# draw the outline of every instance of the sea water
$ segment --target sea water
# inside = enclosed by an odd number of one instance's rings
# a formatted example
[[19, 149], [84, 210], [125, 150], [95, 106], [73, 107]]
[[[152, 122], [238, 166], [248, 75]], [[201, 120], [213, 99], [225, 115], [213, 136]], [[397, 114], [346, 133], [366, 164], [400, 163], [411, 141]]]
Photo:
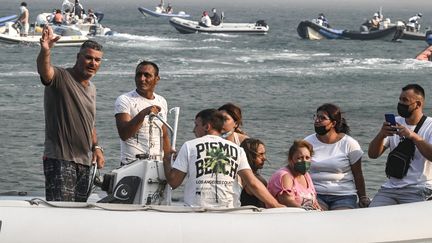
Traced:
[[[103, 23], [118, 33], [113, 36], [94, 38], [104, 46], [105, 52], [101, 68], [93, 80], [97, 87], [97, 127], [99, 142], [105, 149], [106, 166], [102, 170], [102, 174], [119, 166], [120, 145], [114, 118], [114, 102], [119, 95], [134, 89], [134, 71], [138, 62], [144, 59], [154, 61], [159, 65], [161, 79], [155, 91], [166, 98], [170, 107], [181, 107], [177, 145], [178, 150], [184, 141], [194, 138], [192, 131], [195, 114], [202, 109], [218, 107], [230, 101], [241, 106], [244, 119], [244, 130], [251, 136], [263, 140], [267, 147], [269, 161], [261, 172], [267, 179], [275, 171], [287, 163], [287, 151], [293, 140], [303, 138], [313, 132], [313, 115], [317, 107], [326, 102], [333, 102], [341, 107], [351, 129], [351, 136], [358, 140], [365, 154], [361, 160], [368, 195], [373, 196], [385, 179], [384, 168], [386, 153], [378, 159], [369, 159], [367, 155], [368, 145], [381, 127], [385, 113], [396, 113], [396, 107], [401, 88], [408, 83], [418, 83], [426, 89], [426, 114], [431, 116], [431, 105], [430, 72], [432, 63], [416, 61], [412, 58], [427, 45], [422, 41], [387, 42], [383, 41], [326, 40], [316, 41], [301, 40], [295, 31], [300, 20], [315, 18], [319, 12], [325, 12], [332, 26], [341, 29], [357, 29], [362, 22], [377, 10], [378, 6], [366, 6], [362, 8], [336, 7], [319, 8], [290, 5], [270, 5], [247, 7], [241, 4], [213, 6], [210, 2], [202, 6], [178, 3], [174, 8], [191, 13], [193, 19], [198, 19], [202, 10], [214, 7], [225, 12], [226, 22], [254, 22], [262, 18], [271, 26], [268, 35], [212, 34], [179, 34], [166, 20], [142, 16], [136, 7], [140, 6], [152, 8], [155, 2], [119, 2], [107, 4], [103, 1], [87, 1], [85, 8], [92, 8], [105, 12]], [[40, 82], [36, 68], [36, 58], [40, 47], [34, 46], [0, 44], [0, 191], [14, 190], [31, 192], [44, 190], [42, 159], [44, 136], [43, 86]], [[58, 66], [69, 67], [75, 63], [77, 47], [52, 49], [52, 63]], [[413, 8], [389, 8], [384, 13], [393, 20], [400, 19], [405, 20], [420, 10]], [[32, 21], [36, 18], [37, 13], [46, 12], [61, 6], [54, 6], [45, 1], [29, 4]], [[0, 16], [6, 16], [17, 12], [16, 3], [9, 2], [4, 4], [0, 10]], [[431, 24], [431, 12], [422, 11], [424, 16], [424, 27]]]

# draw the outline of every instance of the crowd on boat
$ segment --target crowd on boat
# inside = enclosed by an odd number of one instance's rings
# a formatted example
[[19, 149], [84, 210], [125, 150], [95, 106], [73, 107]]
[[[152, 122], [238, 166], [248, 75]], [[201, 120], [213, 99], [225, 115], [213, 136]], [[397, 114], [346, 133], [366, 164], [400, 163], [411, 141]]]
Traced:
[[[360, 27], [360, 31], [373, 31], [381, 29], [386, 29], [392, 24], [390, 18], [384, 18], [381, 10], [374, 13], [371, 19], [366, 20]], [[419, 32], [421, 27], [420, 22], [423, 13], [419, 13], [409, 18], [405, 25], [407, 31], [415, 32]], [[331, 28], [327, 19], [323, 13], [320, 13], [316, 19], [313, 19], [313, 22], [319, 25], [327, 28]]]
[[[20, 5], [20, 12], [19, 16], [14, 23], [10, 25], [21, 37], [28, 37], [31, 26], [32, 35], [36, 35], [40, 32], [42, 27], [47, 24], [62, 27], [58, 30], [70, 29], [70, 33], [74, 33], [80, 35], [96, 35], [96, 33], [106, 34], [111, 30], [99, 24], [100, 17], [96, 15], [103, 15], [95, 12], [93, 9], [89, 8], [86, 13], [82, 4], [77, 0], [74, 3], [64, 0], [61, 9], [59, 8], [53, 9], [51, 13], [42, 13], [37, 15], [35, 23], [31, 25], [29, 19], [30, 14], [26, 2], [22, 2]], [[6, 23], [7, 27], [2, 30], [2, 33], [12, 35], [8, 24]], [[56, 34], [63, 35], [61, 31], [57, 31]], [[23, 38], [24, 42], [27, 39]]]
[[[419, 84], [409, 84], [402, 88], [397, 106], [399, 116], [387, 115], [382, 124], [376, 124], [378, 132], [369, 144], [368, 155], [372, 160], [381, 156], [385, 150], [390, 149], [386, 165], [387, 180], [371, 201], [367, 195], [362, 167], [363, 151], [356, 139], [349, 135], [350, 131], [343, 112], [336, 104], [326, 103], [318, 107], [310, 125], [314, 127], [315, 132], [293, 142], [289, 147], [285, 166], [274, 172], [268, 182], [259, 172], [266, 164], [266, 146], [260, 139], [249, 136], [242, 128], [242, 111], [238, 105], [227, 103], [217, 108], [204, 109], [196, 114], [193, 131], [196, 137], [184, 143], [178, 151], [172, 148], [167, 126], [161, 121], [153, 121], [152, 116], [157, 115], [166, 121], [168, 114], [168, 104], [162, 95], [155, 93], [155, 88], [160, 80], [158, 64], [150, 61], [141, 61], [135, 69], [135, 89], [118, 96], [115, 103], [115, 118], [121, 149], [120, 165], [125, 166], [135, 162], [138, 155], [163, 161], [166, 182], [174, 189], [185, 183], [183, 202], [189, 206], [233, 208], [243, 205], [251, 205], [259, 207], [298, 207], [314, 210], [337, 210], [390, 205], [428, 200], [432, 195], [432, 133], [432, 118], [424, 116], [425, 92]], [[45, 89], [45, 118], [46, 124], [43, 163], [45, 178], [45, 193], [47, 201], [74, 201], [83, 202], [87, 200], [90, 181], [90, 169], [92, 165], [102, 168], [105, 163], [104, 152], [98, 140], [95, 126], [96, 102], [96, 89], [91, 80], [99, 69], [103, 56], [103, 47], [91, 39], [82, 44], [73, 67], [63, 68], [53, 65], [50, 50], [58, 40], [50, 26], [45, 26], [41, 38], [41, 48], [37, 60], [37, 69]]]

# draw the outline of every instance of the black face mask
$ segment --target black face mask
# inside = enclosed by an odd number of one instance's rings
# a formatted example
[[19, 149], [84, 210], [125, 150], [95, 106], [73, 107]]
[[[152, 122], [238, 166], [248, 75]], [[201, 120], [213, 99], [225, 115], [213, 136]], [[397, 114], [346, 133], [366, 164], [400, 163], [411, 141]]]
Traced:
[[327, 126], [314, 126], [315, 132], [319, 135], [323, 135], [327, 134], [330, 130], [331, 129], [327, 130], [326, 127]]
[[412, 114], [412, 111], [409, 111], [409, 105], [405, 105], [405, 104], [398, 103], [397, 108], [398, 113], [401, 117], [405, 118], [409, 118]]

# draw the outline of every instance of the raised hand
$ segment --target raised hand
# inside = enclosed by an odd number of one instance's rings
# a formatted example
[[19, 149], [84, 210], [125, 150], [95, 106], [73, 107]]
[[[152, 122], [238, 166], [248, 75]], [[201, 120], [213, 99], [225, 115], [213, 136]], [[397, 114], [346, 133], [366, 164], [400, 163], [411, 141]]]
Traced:
[[41, 48], [46, 49], [51, 49], [54, 45], [60, 38], [60, 36], [54, 35], [53, 31], [51, 27], [47, 25], [45, 25], [42, 31], [42, 37], [40, 38], [40, 42]]

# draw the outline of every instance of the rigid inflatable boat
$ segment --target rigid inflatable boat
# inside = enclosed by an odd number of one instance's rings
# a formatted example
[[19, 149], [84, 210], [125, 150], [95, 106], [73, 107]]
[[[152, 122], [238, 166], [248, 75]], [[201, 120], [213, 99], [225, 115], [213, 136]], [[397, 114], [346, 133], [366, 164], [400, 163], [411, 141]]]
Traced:
[[301, 21], [299, 24], [297, 28], [297, 32], [299, 36], [303, 39], [317, 40], [324, 39], [338, 39], [343, 38], [342, 33], [345, 30], [339, 30], [325, 27], [318, 24], [312, 21], [306, 21]]
[[[276, 242], [319, 242], [323, 243], [354, 242], [432, 242], [432, 233], [429, 220], [432, 216], [432, 201], [382, 207], [329, 211], [310, 211], [300, 208], [284, 208], [264, 209], [251, 206], [236, 208], [218, 208], [188, 207], [179, 202], [173, 203], [171, 199], [171, 188], [166, 184], [162, 161], [144, 156], [138, 156], [136, 161], [105, 174], [102, 182], [95, 180], [98, 176], [94, 168], [91, 180], [98, 183], [107, 194], [99, 198], [91, 196], [88, 203], [66, 202], [47, 202], [42, 198], [31, 198], [26, 195], [10, 195], [0, 194], [0, 242], [17, 243], [25, 242], [42, 243], [102, 242], [106, 243], [117, 242], [138, 243], [142, 242], [163, 243], [181, 242], [194, 243], [246, 242], [251, 243]], [[172, 146], [175, 147], [179, 108], [172, 108], [169, 113], [175, 112], [174, 127], [164, 121], [172, 135]], [[158, 115], [151, 115], [150, 122], [157, 118], [163, 121]]]
[[297, 31], [300, 37], [304, 39], [318, 40], [321, 39], [341, 39], [364, 40], [374, 40], [379, 39], [393, 41], [397, 40], [401, 38], [403, 34], [404, 26], [402, 25], [394, 25], [384, 29], [373, 30], [369, 31], [364, 31], [344, 30], [327, 28], [323, 26], [317, 24], [311, 21], [301, 21], [297, 28]]
[[[39, 45], [40, 41], [41, 35], [40, 33], [31, 32], [28, 36], [20, 36], [19, 30], [14, 27], [12, 22], [7, 22], [6, 25], [0, 28], [0, 42], [11, 44], [20, 44]], [[85, 36], [79, 35], [74, 35], [76, 34], [69, 35], [70, 32], [61, 30], [57, 31], [54, 31], [54, 33], [62, 37], [55, 43], [55, 46], [79, 46], [85, 41], [89, 39]], [[64, 35], [60, 34], [63, 33]]]
[[258, 34], [265, 34], [269, 31], [269, 27], [264, 20], [259, 20], [255, 23], [226, 23], [224, 22], [217, 26], [212, 25], [208, 27], [200, 25], [198, 21], [193, 21], [175, 17], [169, 20], [170, 24], [181, 33], [185, 33], [185, 34], [201, 32], [206, 33], [235, 33]]
[[143, 7], [138, 7], [138, 9], [144, 16], [148, 16], [149, 15], [155, 17], [167, 17], [169, 18], [174, 17], [178, 17], [187, 18], [191, 16], [183, 11], [179, 11], [178, 13], [166, 13], [154, 11]]

